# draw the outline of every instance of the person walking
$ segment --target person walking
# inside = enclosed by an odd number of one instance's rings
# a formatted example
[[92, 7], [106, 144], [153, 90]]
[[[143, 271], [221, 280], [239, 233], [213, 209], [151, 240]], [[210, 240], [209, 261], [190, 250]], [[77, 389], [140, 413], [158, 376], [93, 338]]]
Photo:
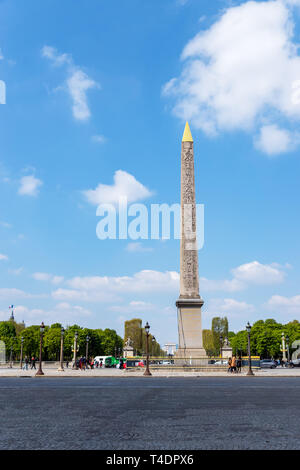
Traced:
[[228, 360], [228, 371], [226, 372], [232, 372], [231, 367], [232, 363], [232, 359], [231, 356]]
[[236, 365], [237, 365], [236, 361], [236, 357], [234, 355], [232, 358], [231, 367], [231, 371], [236, 373], [237, 369]]
[[29, 361], [27, 356], [25, 356], [24, 361], [23, 371], [24, 370], [28, 370], [28, 365]]
[[36, 364], [35, 366], [36, 360], [37, 359], [33, 356], [31, 360], [31, 369], [36, 369]]

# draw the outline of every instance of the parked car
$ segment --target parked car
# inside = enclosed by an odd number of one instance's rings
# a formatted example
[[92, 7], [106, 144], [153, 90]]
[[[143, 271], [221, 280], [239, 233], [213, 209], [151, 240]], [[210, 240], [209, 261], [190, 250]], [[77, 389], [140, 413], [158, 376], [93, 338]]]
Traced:
[[272, 369], [277, 367], [277, 362], [271, 359], [262, 359], [264, 360], [260, 360], [260, 367], [263, 368], [268, 368]]
[[290, 367], [300, 367], [300, 359], [293, 359], [295, 360], [291, 360], [290, 363]]
[[219, 361], [215, 361], [214, 364], [215, 365], [228, 365], [228, 360], [217, 360]]

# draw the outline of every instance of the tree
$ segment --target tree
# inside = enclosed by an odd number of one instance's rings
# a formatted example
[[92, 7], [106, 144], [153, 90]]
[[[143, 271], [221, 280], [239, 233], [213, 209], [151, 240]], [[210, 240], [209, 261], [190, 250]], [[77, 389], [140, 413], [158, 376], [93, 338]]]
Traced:
[[125, 328], [124, 341], [127, 341], [128, 338], [130, 338], [132, 342], [132, 346], [137, 355], [138, 355], [142, 354], [145, 350], [145, 336], [144, 331], [142, 327], [142, 320], [138, 318], [134, 318], [134, 319], [126, 321], [125, 322]]
[[57, 325], [53, 325], [45, 332], [44, 336], [44, 340], [43, 342], [45, 350], [46, 348], [47, 356], [48, 360], [55, 361], [59, 360], [60, 355], [61, 335], [61, 326], [56, 324]]
[[213, 335], [211, 330], [205, 329], [202, 332], [203, 342], [203, 346], [206, 352], [207, 356], [211, 357], [214, 356], [215, 348], [214, 349]]
[[228, 321], [227, 317], [214, 317], [212, 320], [212, 335], [213, 339], [214, 353], [215, 355], [220, 354], [220, 349], [221, 345], [220, 340], [220, 336], [222, 336], [224, 341], [225, 337], [228, 337]]

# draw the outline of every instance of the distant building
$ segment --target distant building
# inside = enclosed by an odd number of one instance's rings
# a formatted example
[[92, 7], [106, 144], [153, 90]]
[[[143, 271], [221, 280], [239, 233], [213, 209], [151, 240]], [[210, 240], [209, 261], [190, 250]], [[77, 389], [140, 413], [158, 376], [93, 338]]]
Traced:
[[177, 347], [176, 343], [166, 343], [163, 348], [163, 350], [167, 353], [165, 354], [170, 355], [174, 356], [177, 349]]

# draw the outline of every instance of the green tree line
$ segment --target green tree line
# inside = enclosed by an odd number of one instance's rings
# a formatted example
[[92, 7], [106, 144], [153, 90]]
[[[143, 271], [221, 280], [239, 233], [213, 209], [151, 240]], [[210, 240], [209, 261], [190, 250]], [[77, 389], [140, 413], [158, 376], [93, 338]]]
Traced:
[[[281, 339], [282, 333], [289, 338], [290, 351], [292, 354], [292, 343], [297, 340], [300, 340], [300, 324], [297, 319], [286, 324], [282, 324], [273, 319], [255, 321], [251, 330], [251, 354], [263, 358], [282, 358], [281, 343]], [[220, 335], [228, 338], [233, 350], [233, 354], [238, 355], [248, 355], [248, 337], [246, 329], [240, 331], [236, 333], [228, 330], [228, 322], [227, 318], [216, 317], [212, 319], [212, 326], [211, 330], [203, 330], [203, 346], [206, 351], [208, 357], [219, 356], [220, 352]]]
[[[64, 358], [70, 360], [73, 356], [73, 350], [75, 331], [78, 331], [78, 355], [86, 355], [86, 337], [90, 336], [88, 349], [90, 358], [99, 355], [114, 355], [119, 353], [123, 348], [123, 340], [113, 329], [93, 329], [83, 328], [78, 325], [66, 326], [64, 337]], [[23, 325], [10, 320], [0, 322], [0, 339], [5, 343], [6, 351], [6, 358], [9, 359], [12, 349], [12, 356], [13, 360], [18, 360], [20, 356], [21, 346], [21, 337], [23, 337], [23, 358], [26, 354], [29, 357], [39, 357], [40, 337], [40, 325], [33, 325], [26, 327]], [[61, 330], [62, 324], [57, 323], [45, 327], [43, 342], [43, 360], [55, 361], [59, 360], [60, 354]]]

